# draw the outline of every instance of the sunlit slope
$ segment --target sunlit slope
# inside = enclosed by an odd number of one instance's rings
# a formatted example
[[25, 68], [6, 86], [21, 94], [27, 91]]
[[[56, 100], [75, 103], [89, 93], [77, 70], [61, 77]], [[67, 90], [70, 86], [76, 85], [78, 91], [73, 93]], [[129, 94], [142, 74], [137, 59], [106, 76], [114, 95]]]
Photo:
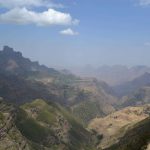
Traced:
[[[102, 139], [100, 144], [99, 145], [102, 149], [106, 149], [110, 147], [110, 150], [115, 146], [112, 145], [115, 145], [116, 150], [128, 150], [132, 149], [132, 146], [135, 146], [135, 150], [137, 147], [137, 150], [138, 150], [138, 141], [142, 140], [146, 141], [147, 140], [146, 136], [150, 137], [148, 125], [149, 125], [149, 118], [148, 121], [143, 121], [145, 119], [149, 117], [150, 111], [150, 106], [148, 105], [143, 105], [145, 106], [137, 107], [128, 107], [124, 109], [117, 112], [115, 112], [103, 118], [97, 118], [91, 121], [91, 122], [89, 125], [89, 129], [93, 130], [99, 134], [101, 134], [103, 138]], [[123, 140], [121, 139], [126, 140], [125, 142], [120, 144], [123, 145], [125, 145], [124, 146], [120, 148], [119, 143]], [[127, 140], [129, 140], [134, 141], [135, 139], [135, 144], [133, 141], [133, 143]], [[146, 132], [144, 133], [139, 133], [143, 131], [142, 130]], [[130, 135], [131, 132], [134, 131], [133, 134]], [[128, 135], [129, 133], [129, 139], [128, 138], [127, 134]], [[133, 136], [133, 138], [131, 137], [130, 136]], [[141, 143], [140, 147], [142, 145]], [[145, 139], [144, 137], [145, 134]], [[128, 147], [129, 144], [129, 149]], [[141, 131], [140, 129], [141, 127]]]
[[91, 136], [89, 132], [82, 127], [69, 113], [60, 106], [56, 104], [48, 104], [42, 100], [36, 100], [31, 103], [28, 103], [20, 107], [16, 123], [18, 128], [21, 132], [28, 140], [33, 142], [35, 147], [39, 145], [42, 145], [47, 148], [58, 149], [78, 150], [79, 149], [91, 150], [92, 148], [91, 139], [92, 141]]
[[148, 118], [136, 124], [128, 129], [120, 139], [119, 137], [119, 141], [113, 144], [111, 144], [113, 145], [107, 148], [104, 148], [104, 150], [140, 150], [144, 149], [145, 146], [145, 149], [149, 150], [147, 146], [148, 142], [150, 139], [150, 129], [149, 131], [150, 123], [150, 118]]

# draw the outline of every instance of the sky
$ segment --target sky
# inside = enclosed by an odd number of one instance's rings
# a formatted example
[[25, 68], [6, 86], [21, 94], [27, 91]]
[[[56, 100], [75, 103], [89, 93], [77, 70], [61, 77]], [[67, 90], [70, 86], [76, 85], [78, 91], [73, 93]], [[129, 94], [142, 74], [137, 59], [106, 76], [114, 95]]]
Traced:
[[16, 50], [22, 52], [24, 56], [28, 57], [35, 61], [37, 60], [42, 64], [52, 67], [63, 67], [65, 68], [73, 66], [83, 66], [89, 64], [94, 66], [109, 65], [114, 65], [118, 64], [131, 66], [138, 65], [146, 65], [150, 66], [150, 0], [0, 0], [0, 50], [5, 45], [12, 47]]

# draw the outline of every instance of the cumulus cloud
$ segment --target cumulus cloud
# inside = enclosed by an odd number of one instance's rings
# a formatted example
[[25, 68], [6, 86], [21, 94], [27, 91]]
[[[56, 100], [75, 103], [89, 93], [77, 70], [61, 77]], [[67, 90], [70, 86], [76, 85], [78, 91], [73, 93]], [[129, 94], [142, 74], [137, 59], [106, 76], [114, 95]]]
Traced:
[[139, 2], [141, 6], [145, 6], [150, 5], [150, 0], [139, 0]]
[[[62, 4], [54, 3], [54, 0], [0, 0], [0, 6], [2, 9], [3, 7], [5, 11], [1, 12], [0, 15], [0, 23], [9, 24], [14, 24], [23, 25], [34, 24], [38, 26], [42, 26], [61, 25], [67, 25], [65, 26], [77, 25], [79, 22], [79, 20], [73, 18], [70, 13], [63, 12], [58, 10], [60, 7], [63, 8], [63, 6]], [[78, 34], [69, 29], [68, 31], [70, 35], [76, 34]], [[45, 9], [43, 11], [39, 11], [42, 10], [38, 8], [42, 8], [41, 7]], [[56, 7], [57, 9], [57, 10], [55, 9]]]
[[3, 23], [23, 24], [35, 24], [39, 26], [59, 25], [73, 25], [78, 23], [78, 20], [72, 18], [70, 14], [66, 13], [63, 13], [59, 11], [57, 11], [51, 8], [46, 11], [42, 12], [35, 12], [24, 7], [25, 8], [15, 8], [8, 11], [6, 13], [0, 14], [0, 22]]
[[0, 6], [3, 7], [7, 8], [22, 7], [43, 7], [41, 6], [46, 7], [52, 7], [50, 8], [55, 7], [63, 7], [63, 5], [61, 4], [57, 4], [53, 2], [51, 1], [53, 0], [0, 0]]
[[79, 33], [74, 31], [70, 28], [67, 29], [62, 31], [60, 31], [60, 34], [73, 36], [76, 35], [80, 34]]

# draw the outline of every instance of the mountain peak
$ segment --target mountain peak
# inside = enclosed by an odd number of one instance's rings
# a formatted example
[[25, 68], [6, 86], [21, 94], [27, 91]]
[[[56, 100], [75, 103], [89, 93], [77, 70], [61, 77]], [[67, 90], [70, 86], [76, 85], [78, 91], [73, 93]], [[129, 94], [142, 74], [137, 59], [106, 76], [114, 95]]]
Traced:
[[7, 56], [20, 57], [22, 57], [22, 53], [21, 52], [17, 52], [12, 48], [8, 46], [4, 46], [2, 51], [0, 52], [3, 54]]
[[0, 64], [1, 68], [0, 72], [8, 72], [16, 75], [17, 74], [25, 76], [31, 73], [32, 74], [34, 72], [40, 72], [45, 74], [45, 73], [53, 75], [59, 72], [52, 68], [49, 68], [43, 65], [40, 65], [38, 62], [32, 61], [28, 58], [25, 58], [20, 51], [16, 51], [12, 48], [8, 46], [4, 46], [2, 51], [0, 51]]
[[13, 48], [12, 48], [8, 46], [4, 46], [3, 49], [4, 52], [14, 52]]

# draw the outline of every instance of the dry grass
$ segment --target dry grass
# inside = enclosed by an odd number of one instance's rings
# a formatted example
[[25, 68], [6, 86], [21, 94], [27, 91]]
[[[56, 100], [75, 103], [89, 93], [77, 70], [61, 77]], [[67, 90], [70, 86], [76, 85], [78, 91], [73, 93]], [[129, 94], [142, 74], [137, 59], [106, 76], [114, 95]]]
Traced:
[[136, 123], [142, 120], [143, 120], [149, 116], [146, 112], [146, 108], [149, 108], [150, 110], [150, 105], [143, 105], [145, 106], [135, 107], [128, 107], [124, 109], [113, 113], [103, 118], [96, 118], [90, 122], [89, 127], [89, 129], [95, 129], [99, 134], [103, 134], [104, 137], [101, 143], [101, 145], [107, 145], [112, 143], [110, 142], [115, 140], [113, 139], [116, 139], [124, 134], [125, 130], [125, 129], [130, 127]]

